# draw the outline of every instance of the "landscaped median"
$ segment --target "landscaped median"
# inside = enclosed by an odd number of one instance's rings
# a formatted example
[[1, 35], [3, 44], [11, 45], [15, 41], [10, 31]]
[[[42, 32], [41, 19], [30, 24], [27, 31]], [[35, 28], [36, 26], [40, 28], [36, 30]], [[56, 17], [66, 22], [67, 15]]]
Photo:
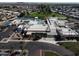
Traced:
[[70, 50], [75, 53], [76, 56], [79, 56], [79, 42], [63, 42], [58, 44], [60, 44], [60, 46], [62, 46]]
[[54, 51], [44, 50], [43, 51], [44, 56], [60, 56], [60, 54]]

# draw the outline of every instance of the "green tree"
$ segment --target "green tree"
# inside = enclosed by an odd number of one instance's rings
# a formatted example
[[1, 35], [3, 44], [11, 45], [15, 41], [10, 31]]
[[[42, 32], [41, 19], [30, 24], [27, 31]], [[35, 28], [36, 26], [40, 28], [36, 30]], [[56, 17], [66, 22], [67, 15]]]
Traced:
[[25, 12], [24, 11], [20, 13], [19, 17], [21, 17], [25, 16]]
[[50, 6], [48, 4], [44, 5], [46, 4], [43, 4], [39, 5], [40, 12], [41, 12], [47, 15], [48, 14], [52, 13], [51, 12]]

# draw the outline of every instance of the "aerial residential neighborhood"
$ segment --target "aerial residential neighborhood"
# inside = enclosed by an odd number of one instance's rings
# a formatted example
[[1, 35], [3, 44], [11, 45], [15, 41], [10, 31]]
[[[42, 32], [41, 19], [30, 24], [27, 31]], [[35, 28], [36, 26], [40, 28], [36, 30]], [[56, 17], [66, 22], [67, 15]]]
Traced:
[[79, 4], [65, 4], [61, 3], [63, 4], [55, 3], [27, 3], [21, 2], [17, 2], [15, 3], [0, 3], [0, 56], [79, 56]]

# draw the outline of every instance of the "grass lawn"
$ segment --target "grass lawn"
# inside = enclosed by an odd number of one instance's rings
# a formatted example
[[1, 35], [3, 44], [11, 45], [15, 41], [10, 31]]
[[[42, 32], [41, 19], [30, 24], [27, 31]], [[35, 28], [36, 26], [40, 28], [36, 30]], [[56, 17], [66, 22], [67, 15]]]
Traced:
[[32, 12], [31, 11], [30, 16], [35, 17], [37, 17], [41, 19], [45, 19], [45, 17], [58, 17], [61, 21], [63, 19], [67, 19], [67, 17], [58, 13], [52, 12], [53, 13], [49, 13], [37, 12]]
[[47, 56], [59, 56], [59, 54], [55, 53], [57, 52], [49, 51], [44, 51], [44, 55]]
[[62, 46], [63, 46], [68, 49], [75, 53], [75, 55], [79, 56], [79, 42], [65, 42], [67, 43], [63, 42], [65, 43], [58, 43]]
[[45, 16], [46, 15], [41, 12], [41, 13], [36, 12], [32, 12], [31, 14], [30, 12], [30, 16], [35, 17], [37, 17], [41, 19], [44, 19]]
[[68, 18], [67, 17], [63, 15], [56, 12], [52, 12], [51, 15], [53, 17], [58, 17], [59, 20], [63, 20]]

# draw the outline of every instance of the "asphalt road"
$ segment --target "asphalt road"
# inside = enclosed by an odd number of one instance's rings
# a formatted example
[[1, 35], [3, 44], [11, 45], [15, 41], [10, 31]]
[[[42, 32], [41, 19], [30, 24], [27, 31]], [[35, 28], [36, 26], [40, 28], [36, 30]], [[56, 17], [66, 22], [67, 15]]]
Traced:
[[54, 51], [58, 53], [62, 56], [74, 56], [74, 53], [68, 50], [63, 47], [54, 45], [54, 44], [47, 43], [39, 42], [32, 42], [26, 43], [26, 45], [23, 44], [25, 43], [13, 42], [10, 42], [6, 43], [2, 44], [4, 43], [0, 43], [0, 49], [14, 49], [12, 48], [17, 49], [21, 49], [22, 46], [25, 46], [25, 49], [27, 49], [31, 52], [29, 52], [29, 56], [33, 56], [33, 51], [40, 49], [45, 50], [49, 50]]

